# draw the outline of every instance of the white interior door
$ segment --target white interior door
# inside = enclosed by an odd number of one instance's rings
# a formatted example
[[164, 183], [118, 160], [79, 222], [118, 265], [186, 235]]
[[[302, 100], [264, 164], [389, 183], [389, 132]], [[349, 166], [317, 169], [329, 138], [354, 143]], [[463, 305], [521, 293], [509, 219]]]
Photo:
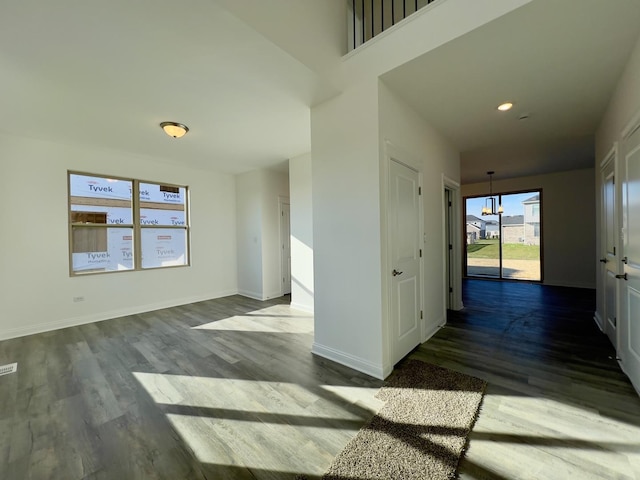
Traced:
[[602, 208], [601, 225], [601, 243], [603, 251], [600, 260], [602, 267], [604, 294], [604, 322], [603, 329], [615, 347], [617, 347], [617, 316], [618, 282], [616, 275], [618, 274], [619, 262], [616, 254], [618, 234], [617, 230], [615, 172], [615, 156], [610, 156], [601, 169]]
[[419, 175], [417, 171], [391, 159], [390, 163], [389, 208], [389, 241], [391, 269], [388, 273], [391, 277], [391, 315], [390, 322], [393, 329], [391, 335], [393, 365], [399, 361], [421, 342], [422, 313], [421, 308], [421, 236]]
[[281, 291], [283, 295], [291, 293], [291, 251], [290, 228], [290, 204], [286, 203], [281, 203], [281, 222], [280, 226], [281, 230], [281, 261], [282, 283]]
[[624, 265], [624, 277], [620, 279], [621, 285], [621, 300], [620, 317], [618, 325], [618, 353], [622, 367], [636, 388], [640, 393], [640, 124], [625, 137], [622, 147], [624, 158], [623, 213], [624, 241], [623, 261]]

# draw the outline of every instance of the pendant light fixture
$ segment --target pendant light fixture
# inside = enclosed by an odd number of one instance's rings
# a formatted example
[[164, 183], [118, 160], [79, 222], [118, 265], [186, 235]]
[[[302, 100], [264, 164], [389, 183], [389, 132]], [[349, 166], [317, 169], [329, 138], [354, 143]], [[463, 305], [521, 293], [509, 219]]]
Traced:
[[498, 208], [496, 212], [496, 203], [498, 203], [492, 192], [492, 177], [495, 172], [493, 171], [488, 171], [486, 175], [489, 175], [490, 187], [489, 195], [486, 199], [481, 213], [483, 216], [488, 215], [499, 215], [503, 214], [503, 208], [501, 204], [498, 205]]
[[174, 138], [180, 138], [186, 134], [190, 130], [187, 126], [183, 124], [174, 122], [163, 122], [159, 124], [166, 134]]

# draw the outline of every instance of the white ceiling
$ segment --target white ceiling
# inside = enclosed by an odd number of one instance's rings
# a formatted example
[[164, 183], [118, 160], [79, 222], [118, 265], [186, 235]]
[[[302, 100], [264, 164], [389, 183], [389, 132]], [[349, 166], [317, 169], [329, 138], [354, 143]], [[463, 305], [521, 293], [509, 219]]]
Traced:
[[[487, 181], [486, 170], [496, 170], [495, 179], [590, 167], [594, 165], [593, 136], [640, 32], [640, 0], [535, 0], [528, 4], [384, 75], [382, 80], [416, 109], [430, 123], [461, 150], [461, 183]], [[496, 106], [505, 101], [514, 102], [515, 107], [508, 113], [497, 112]], [[527, 113], [527, 120], [518, 118]]]
[[[210, 0], [191, 0], [181, 3], [174, 0], [113, 0], [105, 1], [67, 0], [20, 0], [1, 2], [0, 10], [0, 109], [3, 119], [0, 129], [21, 135], [67, 143], [78, 143], [136, 153], [202, 168], [234, 173], [273, 165], [310, 150], [309, 105], [334, 92], [312, 71]], [[190, 133], [179, 141], [164, 135], [158, 125], [161, 121], [178, 121], [190, 127]]]
[[[255, 168], [281, 166], [288, 158], [310, 151], [310, 106], [338, 92], [322, 77], [211, 0], [190, 0], [184, 4], [168, 0], [112, 0], [105, 2], [78, 0], [19, 0], [0, 3], [0, 129], [20, 135], [131, 152], [194, 167], [237, 173]], [[462, 182], [485, 181], [485, 170], [496, 170], [495, 179], [593, 166], [593, 134], [640, 31], [640, 0], [535, 0], [509, 14], [384, 75], [383, 79], [462, 151]], [[162, 133], [159, 122], [178, 121], [190, 126], [189, 135], [175, 141]], [[494, 107], [506, 99], [516, 102], [514, 110], [503, 115]], [[517, 120], [521, 113], [529, 113], [528, 120]]]

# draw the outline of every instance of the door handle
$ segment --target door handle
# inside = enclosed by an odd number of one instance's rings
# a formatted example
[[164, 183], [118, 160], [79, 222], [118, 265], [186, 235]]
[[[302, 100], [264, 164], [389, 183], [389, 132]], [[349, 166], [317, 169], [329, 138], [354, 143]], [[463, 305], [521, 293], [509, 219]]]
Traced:
[[623, 273], [625, 274], [621, 274], [615, 275], [615, 278], [620, 279], [628, 280], [628, 278], [627, 273]]
[[404, 272], [400, 271], [397, 271], [395, 268], [392, 272], [392, 274], [394, 277], [402, 274]]
[[624, 264], [628, 264], [628, 259], [626, 255], [622, 260], [622, 261]]
[[602, 263], [607, 263], [608, 261], [606, 258], [602, 258], [598, 261]]

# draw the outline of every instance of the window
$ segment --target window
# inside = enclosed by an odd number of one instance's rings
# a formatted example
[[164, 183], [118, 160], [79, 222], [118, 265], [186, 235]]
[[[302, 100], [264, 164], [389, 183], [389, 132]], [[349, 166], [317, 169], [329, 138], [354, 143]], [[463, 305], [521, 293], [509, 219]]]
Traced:
[[189, 265], [188, 187], [69, 172], [69, 205], [70, 271], [71, 275], [145, 269]]

